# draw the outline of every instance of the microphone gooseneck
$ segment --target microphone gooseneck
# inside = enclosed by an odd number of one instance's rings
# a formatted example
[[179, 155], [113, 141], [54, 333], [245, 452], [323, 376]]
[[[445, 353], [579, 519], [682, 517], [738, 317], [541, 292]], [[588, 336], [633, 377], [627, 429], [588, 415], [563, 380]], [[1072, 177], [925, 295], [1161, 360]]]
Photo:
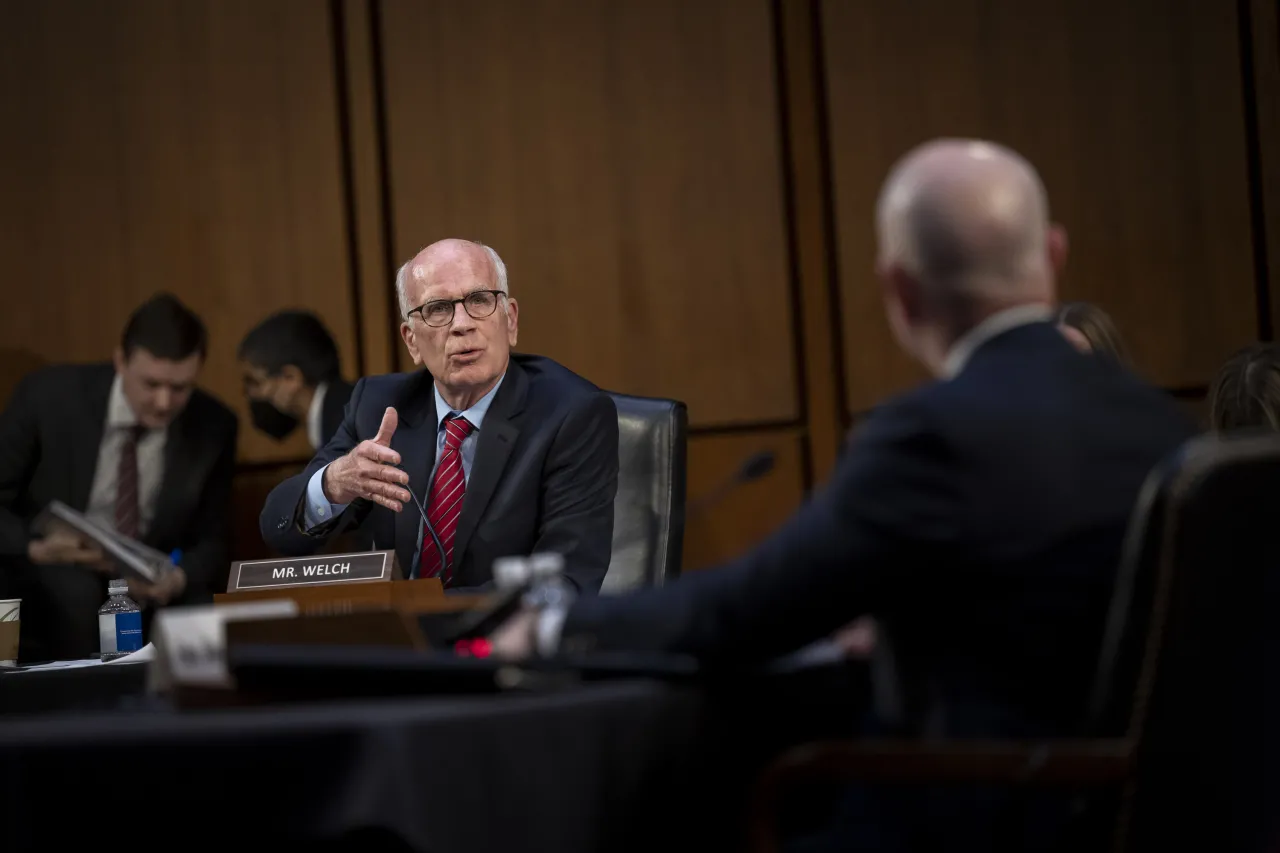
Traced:
[[[410, 494], [416, 507], [419, 511], [424, 525], [424, 534], [430, 535], [437, 549], [440, 558], [441, 572], [442, 575], [447, 567], [446, 552], [426, 513], [422, 503], [410, 486], [406, 483], [405, 488]], [[421, 574], [421, 564], [419, 564], [419, 577]]]
[[760, 479], [772, 471], [776, 462], [776, 454], [771, 450], [762, 450], [745, 459], [738, 467], [732, 475], [691, 503], [686, 513], [686, 517], [692, 517], [700, 514], [721, 501], [737, 488]]

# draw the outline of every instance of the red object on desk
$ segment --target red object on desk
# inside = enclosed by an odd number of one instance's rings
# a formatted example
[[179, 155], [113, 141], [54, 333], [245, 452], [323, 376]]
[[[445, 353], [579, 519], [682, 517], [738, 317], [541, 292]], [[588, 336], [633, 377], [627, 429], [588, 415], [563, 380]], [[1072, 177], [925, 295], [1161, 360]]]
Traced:
[[469, 656], [483, 658], [490, 656], [491, 650], [491, 643], [485, 638], [475, 638], [455, 642], [455, 654], [459, 656]]

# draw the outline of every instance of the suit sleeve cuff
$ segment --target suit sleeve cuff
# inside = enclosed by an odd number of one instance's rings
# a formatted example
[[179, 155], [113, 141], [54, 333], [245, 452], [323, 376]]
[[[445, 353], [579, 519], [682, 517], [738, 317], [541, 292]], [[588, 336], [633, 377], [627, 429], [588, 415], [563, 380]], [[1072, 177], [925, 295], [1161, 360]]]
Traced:
[[333, 504], [325, 497], [323, 489], [323, 476], [327, 465], [315, 472], [308, 482], [304, 512], [304, 520], [305, 528], [309, 531], [329, 523], [346, 509], [347, 504]]

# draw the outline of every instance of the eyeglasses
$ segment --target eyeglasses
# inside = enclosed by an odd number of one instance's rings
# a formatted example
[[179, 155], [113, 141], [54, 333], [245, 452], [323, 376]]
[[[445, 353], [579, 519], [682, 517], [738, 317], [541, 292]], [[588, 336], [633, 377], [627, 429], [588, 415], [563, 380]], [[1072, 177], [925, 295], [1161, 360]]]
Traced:
[[455, 306], [460, 303], [471, 318], [478, 320], [486, 318], [493, 314], [496, 309], [499, 296], [505, 296], [505, 292], [498, 290], [476, 290], [459, 299], [449, 300], [432, 300], [409, 311], [407, 315], [410, 319], [417, 313], [424, 323], [431, 327], [441, 327], [449, 325], [453, 320], [456, 310]]

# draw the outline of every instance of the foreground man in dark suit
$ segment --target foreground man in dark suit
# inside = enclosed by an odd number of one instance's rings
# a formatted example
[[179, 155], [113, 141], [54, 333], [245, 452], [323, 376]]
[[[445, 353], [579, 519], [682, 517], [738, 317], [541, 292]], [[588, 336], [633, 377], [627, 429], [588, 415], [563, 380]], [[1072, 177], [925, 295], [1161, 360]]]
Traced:
[[[337, 527], [357, 525], [361, 541], [375, 549], [394, 548], [403, 569], [413, 577], [437, 576], [453, 591], [490, 587], [492, 560], [501, 556], [555, 551], [565, 556], [566, 575], [581, 592], [598, 592], [609, 563], [618, 468], [617, 412], [609, 395], [550, 359], [511, 354], [518, 332], [518, 304], [508, 294], [506, 267], [493, 249], [467, 240], [443, 240], [424, 249], [398, 271], [396, 283], [403, 318], [401, 334], [419, 372], [362, 379], [354, 388], [343, 425], [303, 473], [282, 483], [269, 496], [260, 517], [264, 540], [283, 554], [312, 554]], [[431, 524], [424, 524], [414, 498], [419, 499]]]
[[[880, 727], [898, 734], [929, 736], [1038, 736], [1070, 733], [1083, 713], [1125, 528], [1147, 473], [1194, 433], [1172, 401], [1107, 360], [1084, 356], [1049, 322], [1055, 299], [1055, 273], [1065, 257], [1065, 233], [1049, 223], [1046, 196], [1033, 168], [1012, 151], [984, 142], [938, 141], [911, 152], [890, 174], [878, 203], [879, 275], [889, 322], [903, 348], [938, 379], [883, 405], [861, 427], [828, 484], [759, 548], [724, 567], [684, 576], [670, 585], [625, 596], [581, 599], [565, 613], [520, 613], [494, 635], [496, 653], [513, 657], [564, 650], [649, 650], [694, 655], [710, 665], [755, 662], [814, 642], [865, 613], [877, 618], [904, 692], [901, 708], [881, 714]], [[913, 828], [928, 829], [928, 815], [919, 814]]]
[[42, 509], [55, 498], [108, 527], [166, 553], [181, 550], [180, 568], [157, 586], [130, 580], [130, 593], [141, 605], [209, 602], [229, 566], [227, 513], [235, 461], [237, 422], [231, 410], [193, 386], [207, 349], [202, 322], [173, 296], [159, 295], [140, 307], [130, 318], [111, 364], [68, 365], [46, 368], [24, 378], [0, 419], [0, 565], [5, 565], [7, 594], [22, 598], [21, 656], [24, 661], [82, 658], [98, 653], [97, 609], [107, 600], [107, 581], [116, 571], [99, 550], [75, 539], [36, 536], [30, 525]]

